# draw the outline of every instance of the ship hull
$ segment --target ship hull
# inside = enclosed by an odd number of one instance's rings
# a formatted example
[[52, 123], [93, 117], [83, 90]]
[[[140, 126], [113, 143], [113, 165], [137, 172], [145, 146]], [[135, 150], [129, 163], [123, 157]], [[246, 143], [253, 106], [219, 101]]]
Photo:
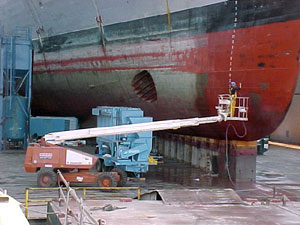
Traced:
[[[278, 11], [283, 5], [283, 1], [267, 1], [252, 1], [223, 2], [194, 9], [190, 9], [170, 14], [171, 23], [166, 23], [168, 15], [164, 15], [104, 26], [104, 36], [100, 35], [97, 28], [54, 36], [44, 40], [43, 45], [37, 40], [34, 70], [33, 114], [41, 115], [78, 116], [82, 121], [90, 119], [91, 108], [100, 105], [141, 107], [147, 116], [153, 116], [155, 120], [208, 116], [216, 115], [217, 94], [228, 93], [228, 83], [232, 80], [243, 85], [239, 95], [250, 97], [249, 122], [245, 122], [247, 133], [243, 140], [255, 140], [270, 134], [282, 121], [291, 101], [299, 72], [300, 26], [299, 14], [292, 9], [300, 5], [297, 1], [291, 1], [291, 10], [289, 14], [284, 10]], [[185, 134], [224, 139], [227, 123], [213, 125], [206, 125], [195, 128], [188, 128], [178, 131]], [[234, 125], [240, 134], [245, 131], [242, 123], [235, 122]], [[231, 129], [229, 135], [229, 139], [240, 139]]]

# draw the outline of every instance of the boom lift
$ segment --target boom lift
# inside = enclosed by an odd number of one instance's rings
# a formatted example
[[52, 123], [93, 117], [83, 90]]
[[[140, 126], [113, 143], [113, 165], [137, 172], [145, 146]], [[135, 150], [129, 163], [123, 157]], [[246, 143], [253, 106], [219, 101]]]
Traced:
[[125, 177], [119, 171], [115, 172], [102, 172], [102, 173], [90, 171], [97, 164], [98, 157], [73, 149], [59, 145], [66, 141], [70, 140], [124, 134], [151, 131], [156, 131], [174, 129], [178, 129], [183, 127], [198, 126], [202, 124], [207, 124], [230, 120], [244, 121], [248, 121], [248, 97], [236, 97], [234, 107], [232, 103], [233, 99], [229, 94], [219, 95], [219, 104], [216, 108], [218, 112], [216, 116], [200, 118], [182, 119], [159, 121], [134, 124], [117, 126], [83, 129], [51, 133], [44, 136], [39, 143], [30, 144], [27, 149], [24, 166], [26, 172], [38, 172], [37, 180], [38, 186], [55, 186], [59, 181], [56, 172], [58, 169], [63, 172], [64, 177], [68, 182], [81, 183], [96, 183], [103, 187], [111, 187], [126, 183]]

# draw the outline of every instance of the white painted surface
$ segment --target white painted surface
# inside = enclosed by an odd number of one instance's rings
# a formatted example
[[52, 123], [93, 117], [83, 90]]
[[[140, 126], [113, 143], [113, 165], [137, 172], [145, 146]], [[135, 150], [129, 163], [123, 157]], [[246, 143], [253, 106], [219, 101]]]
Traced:
[[70, 150], [67, 150], [66, 155], [66, 164], [69, 165], [92, 165], [92, 157], [90, 157], [86, 155]]
[[10, 199], [6, 202], [0, 202], [0, 225], [29, 225], [29, 223], [25, 217], [20, 207], [21, 203], [17, 201], [13, 198], [8, 195], [3, 193], [4, 192], [0, 191], [0, 197], [7, 197]]

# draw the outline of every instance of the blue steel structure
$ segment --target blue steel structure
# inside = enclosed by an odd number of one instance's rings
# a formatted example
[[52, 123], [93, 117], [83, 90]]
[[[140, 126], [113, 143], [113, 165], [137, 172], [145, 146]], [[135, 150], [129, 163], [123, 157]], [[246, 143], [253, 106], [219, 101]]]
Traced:
[[[115, 167], [127, 172], [131, 172], [138, 177], [143, 173], [147, 172], [149, 164], [148, 162], [148, 158], [152, 149], [152, 131], [144, 132], [109, 136], [101, 137], [97, 137], [97, 150], [96, 154], [99, 158], [99, 171], [107, 171]], [[99, 107], [92, 109], [92, 114], [97, 116], [97, 127], [105, 127], [141, 123], [152, 122], [152, 117], [144, 117], [141, 109], [137, 108], [97, 106]]]
[[12, 36], [7, 36], [1, 35], [1, 54], [0, 65], [1, 69], [0, 80], [0, 115], [1, 119], [0, 128], [1, 143], [0, 149], [5, 149], [8, 147], [22, 147], [26, 148], [29, 132], [30, 105], [31, 103], [32, 69], [32, 45], [30, 33], [30, 28], [17, 28]]
[[44, 136], [46, 134], [54, 132], [65, 131], [74, 130], [78, 129], [78, 119], [74, 117], [53, 117], [40, 116], [36, 117], [30, 117], [30, 137], [32, 138], [36, 138]]

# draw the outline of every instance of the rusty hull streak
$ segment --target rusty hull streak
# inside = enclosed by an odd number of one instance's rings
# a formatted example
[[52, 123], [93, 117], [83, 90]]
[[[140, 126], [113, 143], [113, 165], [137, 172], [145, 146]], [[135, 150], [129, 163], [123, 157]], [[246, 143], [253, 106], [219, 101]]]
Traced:
[[210, 114], [202, 113], [206, 110], [204, 109], [209, 110], [209, 108], [205, 97], [206, 95], [206, 90], [208, 87], [209, 81], [208, 83], [209, 75], [206, 73], [199, 75], [196, 78], [196, 87], [197, 97], [195, 100], [195, 105], [198, 110], [199, 115], [202, 116], [206, 116]]
[[254, 110], [260, 110], [262, 99], [262, 98], [261, 94], [255, 93], [249, 93], [250, 98], [250, 102], [251, 108], [252, 106]]
[[269, 88], [270, 84], [268, 83], [259, 83], [260, 89], [263, 91]]

